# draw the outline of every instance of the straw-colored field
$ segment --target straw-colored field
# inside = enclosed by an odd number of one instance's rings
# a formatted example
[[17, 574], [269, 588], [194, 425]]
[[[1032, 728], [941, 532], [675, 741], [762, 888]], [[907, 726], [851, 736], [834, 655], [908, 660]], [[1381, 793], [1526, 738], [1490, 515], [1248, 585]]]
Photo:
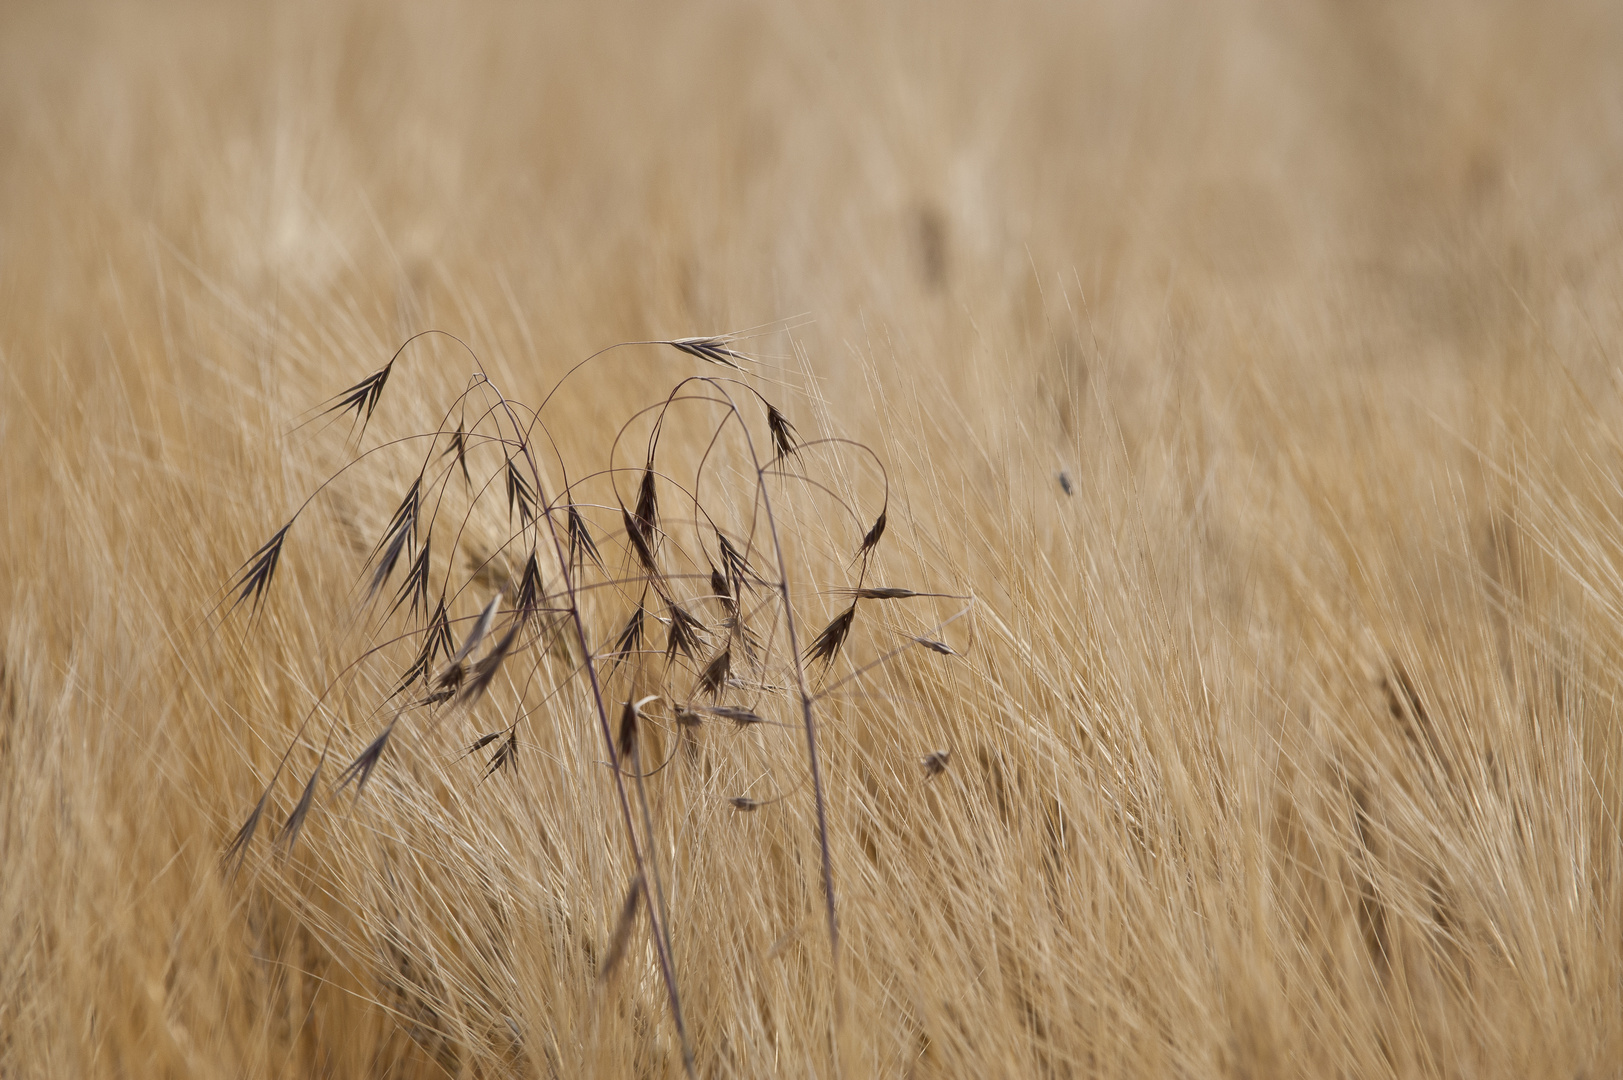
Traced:
[[[1623, 1076], [1623, 8], [1614, 3], [715, 3], [662, 4], [6, 4], [0, 19], [0, 1077], [682, 1076], [684, 1040], [698, 1077]], [[354, 454], [436, 428], [467, 386], [535, 407], [570, 366], [615, 342], [738, 332], [752, 385], [810, 439], [859, 440], [797, 451], [772, 478], [801, 653], [850, 600], [866, 528], [887, 512], [861, 583], [973, 598], [866, 599], [830, 663], [808, 662], [840, 943], [830, 948], [817, 815], [787, 618], [754, 612], [768, 655], [712, 695], [771, 721], [677, 723], [708, 652], [665, 660], [667, 607], [650, 606], [649, 654], [616, 668], [606, 656], [645, 583], [597, 588], [580, 605], [608, 706], [592, 705], [578, 640], [525, 638], [484, 696], [409, 711], [358, 800], [339, 778], [386, 721], [422, 623], [366, 597], [370, 555], [427, 449], [417, 441], [373, 451], [299, 515], [261, 605], [231, 608], [240, 567]], [[594, 360], [548, 405], [535, 446], [541, 499], [575, 476], [617, 465], [580, 499], [612, 580], [641, 574], [613, 493], [631, 503], [654, 405], [687, 376], [738, 374], [665, 346], [637, 346]], [[716, 644], [727, 637], [711, 587], [678, 572], [706, 535], [679, 479], [734, 527], [752, 503], [740, 432], [768, 439], [761, 407], [736, 383], [741, 415], [700, 470], [720, 405], [684, 401], [661, 433], [659, 562]], [[498, 586], [514, 626], [518, 561], [479, 567], [508, 536], [500, 415], [486, 414], [471, 485], [432, 447], [446, 500], [430, 531], [460, 641]], [[367, 429], [310, 413], [430, 328], [402, 357]], [[624, 697], [663, 692], [616, 749], [671, 763], [638, 786], [606, 763]], [[233, 873], [220, 856], [274, 777], [262, 824]], [[518, 716], [511, 769], [463, 750]], [[292, 848], [276, 839], [319, 760], [312, 805]], [[749, 552], [769, 598], [779, 566], [761, 533]], [[660, 902], [625, 898], [639, 858]], [[540, 543], [549, 598], [564, 577]]]

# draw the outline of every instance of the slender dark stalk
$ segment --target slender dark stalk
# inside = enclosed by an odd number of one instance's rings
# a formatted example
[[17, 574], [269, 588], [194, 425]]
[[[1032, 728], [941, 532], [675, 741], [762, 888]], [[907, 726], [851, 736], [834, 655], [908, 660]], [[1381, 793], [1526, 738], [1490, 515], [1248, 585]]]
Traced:
[[[848, 642], [859, 602], [900, 601], [933, 594], [865, 584], [872, 554], [885, 534], [889, 493], [872, 524], [840, 493], [811, 476], [808, 458], [835, 444], [858, 446], [886, 473], [873, 451], [843, 438], [801, 441], [789, 419], [745, 380], [727, 338], [682, 338], [661, 343], [736, 372], [682, 377], [661, 404], [633, 413], [613, 437], [606, 470], [571, 479], [564, 453], [536, 410], [506, 398], [480, 365], [432, 433], [416, 479], [367, 559], [358, 585], [369, 639], [363, 655], [330, 680], [316, 701], [362, 677], [355, 665], [410, 638], [415, 658], [377, 710], [388, 723], [332, 784], [335, 794], [353, 783], [357, 800], [411, 710], [428, 707], [431, 725], [511, 683], [518, 709], [510, 723], [467, 746], [464, 757], [491, 747], [480, 782], [502, 771], [518, 776], [518, 725], [585, 673], [632, 863], [631, 888], [613, 935], [612, 956], [621, 956], [643, 902], [687, 1076], [696, 1072], [674, 958], [672, 924], [649, 780], [695, 744], [704, 717], [752, 730], [751, 742], [795, 725], [761, 703], [796, 694], [814, 802], [835, 1004], [832, 1038], [836, 1074], [843, 1009], [841, 939], [817, 705], [827, 693], [874, 666], [851, 659], [856, 670], [828, 687], [831, 666]], [[844, 610], [803, 646], [778, 511], [797, 507], [793, 484], [816, 498], [831, 497], [863, 532], [853, 562], [862, 564]], [[719, 417], [691, 482], [654, 466], [664, 422], [694, 408]], [[616, 729], [606, 702], [622, 662], [631, 688], [649, 679], [674, 711], [677, 737], [659, 766], [644, 773], [645, 747], [659, 728], [639, 711], [652, 697], [627, 702]], [[752, 501], [739, 521], [718, 521], [699, 493], [729, 445], [722, 437], [736, 422], [755, 474], [726, 467]], [[227, 599], [257, 612], [276, 570], [292, 519], [235, 574]], [[430, 537], [459, 470], [469, 491], [468, 515], [435, 546], [446, 559], [437, 608], [430, 614]], [[580, 510], [620, 512], [625, 538], [621, 565], [606, 569]], [[329, 411], [352, 414], [363, 432], [402, 347], [383, 369], [343, 393]], [[641, 584], [641, 600], [623, 629], [588, 626], [584, 607], [596, 589], [629, 599]], [[465, 532], [476, 532], [474, 507], [500, 502], [504, 493], [508, 535], [486, 555], [463, 546]], [[240, 863], [289, 758], [285, 753], [260, 802], [227, 851], [227, 861]], [[617, 468], [615, 447], [654, 413], [646, 453], [634, 468]], [[281, 834], [290, 849], [311, 807], [321, 769], [318, 764]], [[470, 483], [469, 451], [490, 442], [499, 450], [481, 486]], [[751, 393], [765, 406], [771, 447], [746, 419], [737, 405]], [[781, 785], [773, 798], [741, 793], [728, 801], [742, 813], [791, 797], [793, 790]], [[536, 455], [555, 453], [560, 501], [550, 501]], [[668, 624], [662, 669], [646, 639], [649, 618]], [[612, 502], [575, 502], [586, 481], [613, 488]], [[559, 572], [550, 581], [545, 569], [542, 519]], [[383, 624], [404, 620], [414, 629], [384, 642]], [[946, 653], [952, 650], [932, 636], [907, 643]], [[640, 477], [629, 501], [622, 493], [622, 473]], [[449, 616], [478, 596], [477, 616]], [[550, 686], [539, 705], [528, 695], [538, 681]], [[676, 507], [693, 504], [691, 534]], [[392, 604], [369, 606], [386, 584]], [[458, 580], [463, 555], [472, 555], [473, 569]], [[551, 664], [561, 656], [568, 674], [558, 679]], [[327, 738], [346, 723], [334, 712]], [[457, 647], [451, 627], [470, 627]]]
[[[561, 536], [553, 512], [543, 513], [568, 602], [568, 615], [582, 655], [588, 658], [585, 665], [602, 736], [611, 761], [617, 763], [615, 738], [611, 729], [607, 704], [592, 655], [571, 569], [565, 537]], [[650, 905], [649, 909], [657, 955], [675, 1026], [682, 1048], [684, 1070], [690, 1078], [695, 1075], [692, 1050], [683, 1017], [666, 922], [660, 905]], [[652, 835], [648, 837], [650, 848], [646, 859], [638, 840], [623, 776], [617, 765], [612, 770], [617, 800], [637, 875], [646, 879], [648, 865], [655, 860]], [[549, 506], [541, 476], [527, 440], [520, 440], [519, 450], [528, 468], [540, 505]], [[524, 430], [500, 393], [492, 386], [516, 431]]]
[[[790, 654], [793, 658], [796, 686], [799, 696], [817, 819], [827, 929], [829, 937], [836, 999], [836, 1024], [839, 1020], [839, 932], [831, 852], [828, 836], [826, 800], [819, 757], [816, 720], [799, 641], [782, 541], [762, 466], [746, 427], [744, 436], [755, 464], [758, 488], [780, 575], [776, 585], [784, 607]], [[733, 410], [737, 414], [737, 406], [729, 397]]]
[[[658, 914], [658, 924], [668, 928], [670, 924], [668, 908], [657, 858], [654, 854], [657, 842], [652, 821], [646, 789], [645, 777], [642, 766], [640, 743], [633, 742], [631, 746], [631, 760], [634, 771], [634, 781], [648, 845], [648, 863], [653, 889], [653, 903], [649, 905], [651, 921], [656, 910]], [[684, 1033], [683, 1040], [684, 1067], [691, 1073], [693, 1068], [692, 1055]], [[634, 713], [640, 708], [639, 704], [628, 703], [628, 708]]]

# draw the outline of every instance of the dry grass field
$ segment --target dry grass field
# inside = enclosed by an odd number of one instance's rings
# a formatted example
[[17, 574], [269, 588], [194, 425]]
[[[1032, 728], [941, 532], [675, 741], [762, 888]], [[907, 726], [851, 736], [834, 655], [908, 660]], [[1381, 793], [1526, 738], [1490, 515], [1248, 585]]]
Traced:
[[[1620, 1077], [1623, 1071], [1623, 9], [1613, 2], [1194, 2], [406, 4], [7, 3], [0, 15], [0, 1078], [37, 1077]], [[571, 377], [543, 411], [533, 480], [553, 500], [564, 459], [606, 567], [576, 609], [609, 705], [597, 709], [569, 635], [523, 637], [486, 692], [408, 711], [360, 795], [340, 777], [405, 700], [390, 696], [423, 636], [421, 615], [367, 596], [373, 550], [425, 454], [445, 500], [424, 528], [461, 642], [498, 587], [516, 629], [520, 551], [546, 534], [508, 509], [500, 410], [482, 415], [471, 483], [443, 455], [466, 402], [540, 402], [570, 368], [606, 345], [729, 333], [745, 371], [649, 344], [610, 351]], [[707, 653], [665, 655], [670, 614], [650, 600], [647, 654], [609, 658], [642, 589], [629, 515], [653, 406], [691, 375], [732, 378], [739, 420], [687, 400], [660, 433], [661, 566], [718, 643], [723, 601], [677, 565], [707, 542], [686, 482], [734, 528], [753, 504], [740, 433], [768, 439], [758, 390], [808, 442], [771, 478], [785, 555], [751, 534], [764, 659], [698, 696]], [[839, 948], [832, 947], [797, 665], [814, 706]], [[427, 329], [401, 356], [367, 426], [316, 411]], [[943, 595], [867, 600], [827, 662], [793, 662], [862, 586]], [[316, 490], [263, 593], [236, 607], [244, 565]], [[699, 699], [753, 709], [768, 723], [679, 722]], [[221, 857], [270, 783], [262, 825], [234, 863]], [[605, 742], [626, 698], [659, 694], [645, 714]], [[319, 762], [301, 832], [277, 839]], [[555, 599], [565, 569], [543, 541], [540, 576]], [[881, 507], [886, 533], [855, 557]]]

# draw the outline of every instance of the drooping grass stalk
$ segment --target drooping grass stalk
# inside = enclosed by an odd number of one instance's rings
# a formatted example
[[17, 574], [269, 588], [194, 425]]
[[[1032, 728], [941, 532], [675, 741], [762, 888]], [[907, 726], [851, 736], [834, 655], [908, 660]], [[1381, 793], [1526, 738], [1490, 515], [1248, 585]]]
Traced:
[[[787, 461], [820, 450], [857, 449], [885, 468], [865, 445], [836, 437], [803, 440], [783, 412], [743, 378], [748, 358], [722, 337], [652, 341], [738, 374], [681, 377], [663, 400], [632, 413], [609, 443], [609, 469], [572, 481], [563, 453], [540, 414], [509, 398], [491, 381], [471, 348], [476, 373], [427, 438], [421, 465], [366, 559], [356, 619], [371, 627], [368, 647], [330, 679], [299, 726], [260, 799], [226, 851], [226, 859], [239, 868], [290, 757], [331, 692], [361, 677], [360, 665], [408, 636], [423, 635], [414, 660], [373, 712], [390, 712], [382, 729], [328, 787], [334, 795], [353, 784], [356, 801], [412, 710], [428, 708], [435, 724], [452, 710], [474, 708], [519, 655], [532, 661], [511, 721], [465, 748], [464, 757], [496, 744], [480, 781], [502, 772], [517, 777], [518, 725], [535, 711], [525, 700], [563, 621], [581, 660], [568, 664], [542, 703], [583, 674], [608, 762], [620, 824], [631, 856], [632, 880], [600, 976], [621, 958], [640, 904], [646, 902], [654, 953], [688, 1076], [697, 1069], [675, 965], [666, 879], [648, 783], [676, 754], [651, 772], [643, 770], [641, 706], [665, 696], [687, 739], [707, 715], [759, 730], [788, 726], [763, 715], [760, 704], [724, 701], [748, 671], [763, 679], [757, 692], [790, 692], [772, 681], [777, 623], [763, 641], [749, 625], [775, 606], [781, 609], [814, 803], [835, 1007], [833, 1038], [841, 1024], [840, 927], [816, 704], [830, 693], [914, 645], [951, 655], [949, 646], [918, 634], [814, 694], [809, 667], [830, 668], [846, 647], [861, 604], [945, 595], [865, 584], [871, 558], [886, 530], [890, 483], [876, 519], [866, 528], [850, 565], [862, 564], [847, 606], [804, 648], [773, 484], [793, 482], [839, 503], [854, 522], [864, 520], [830, 487]], [[706, 507], [701, 488], [726, 427], [737, 423], [753, 476], [748, 529], [734, 540]], [[408, 444], [409, 437], [361, 451], [319, 486], [234, 577], [227, 599], [258, 620], [293, 524], [317, 496], [379, 450]], [[694, 473], [691, 491], [656, 467], [659, 445], [675, 406], [687, 403], [716, 405], [723, 411]], [[608, 682], [624, 664], [633, 683], [644, 676], [649, 617], [667, 625], [661, 694], [626, 701], [617, 736], [610, 719]], [[478, 507], [497, 488], [506, 504], [507, 533], [487, 556], [472, 553], [472, 569], [453, 592], [455, 564]], [[407, 340], [384, 367], [331, 400], [317, 415], [347, 414], [364, 435], [398, 359], [419, 334]], [[580, 508], [618, 509], [631, 571], [610, 575]], [[589, 627], [582, 597], [600, 588], [641, 594], [627, 623], [606, 635]], [[279, 836], [289, 850], [312, 808], [342, 713], [334, 709], [314, 770]], [[661, 522], [661, 484], [692, 502], [693, 552]], [[435, 528], [457, 471], [467, 487], [468, 509], [447, 543], [433, 544]], [[744, 388], [763, 405], [773, 456], [764, 460], [733, 391]], [[615, 468], [615, 450], [636, 421], [652, 416], [646, 448], [635, 470]], [[477, 616], [452, 618], [446, 605], [480, 582], [494, 591]], [[771, 581], [751, 567], [757, 529], [766, 528], [778, 571]], [[549, 441], [562, 474], [556, 500], [536, 457], [537, 435]], [[613, 504], [580, 503], [574, 493], [580, 484], [606, 482], [615, 490]], [[711, 652], [702, 615], [706, 604], [721, 605], [723, 635]], [[499, 450], [502, 462], [474, 484], [470, 456]], [[433, 606], [432, 551], [449, 549], [451, 558]], [[789, 795], [763, 799], [740, 793], [725, 800], [737, 811], [749, 813]], [[538, 558], [539, 545], [549, 542], [558, 577], [549, 591]], [[628, 509], [615, 478], [634, 470], [637, 490]], [[416, 628], [405, 635], [384, 635], [383, 625], [398, 615]], [[542, 402], [543, 409], [566, 379], [609, 350], [602, 350], [568, 370]], [[686, 696], [671, 679], [681, 667], [693, 671]], [[613, 638], [613, 651], [593, 651], [593, 637]], [[469, 403], [477, 393], [488, 394], [469, 422]], [[683, 596], [684, 585], [698, 582], [709, 592]], [[472, 622], [458, 647], [453, 624]], [[603, 580], [582, 583], [589, 563]], [[695, 572], [662, 563], [685, 558]], [[936, 634], [970, 608], [925, 632]], [[420, 685], [424, 696], [396, 701]]]
[[[554, 514], [550, 511], [544, 515], [568, 601], [568, 611], [582, 655], [587, 657], [586, 669], [592, 692], [593, 702], [611, 764], [617, 800], [637, 875], [641, 881], [653, 875], [660, 903], [649, 905], [650, 921], [662, 978], [666, 987], [673, 1022], [681, 1045], [685, 1073], [694, 1075], [693, 1055], [683, 1016], [663, 907], [662, 892], [658, 887], [655, 846], [651, 829], [648, 834], [649, 852], [646, 862], [638, 842], [614, 739], [610, 729], [607, 707], [591, 652], [563, 540], [559, 535]], [[519, 445], [543, 505], [547, 505], [544, 485], [527, 439], [520, 434]], [[524, 431], [509, 407], [508, 415], [517, 432]], [[500, 399], [500, 391], [492, 387]]]

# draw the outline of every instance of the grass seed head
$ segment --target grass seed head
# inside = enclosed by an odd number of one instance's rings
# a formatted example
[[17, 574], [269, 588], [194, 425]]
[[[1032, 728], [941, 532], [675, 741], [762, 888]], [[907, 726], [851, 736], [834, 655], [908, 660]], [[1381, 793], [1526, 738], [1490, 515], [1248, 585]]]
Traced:
[[250, 613], [256, 615], [278, 566], [284, 542], [293, 522], [291, 520], [270, 538], [245, 564], [232, 587], [237, 596], [231, 610], [250, 600]]
[[622, 711], [616, 747], [620, 759], [622, 763], [629, 759], [635, 746], [637, 731], [639, 710], [631, 700], [627, 700]]
[[736, 607], [732, 593], [725, 576], [713, 566], [710, 569], [710, 586], [712, 595], [720, 601], [725, 609], [730, 613], [735, 611]]
[[394, 729], [392, 721], [361, 753], [339, 776], [334, 789], [335, 796], [353, 781], [356, 785], [355, 800], [359, 799], [366, 784], [382, 757], [388, 745]]
[[506, 466], [506, 490], [510, 521], [514, 510], [517, 510], [521, 524], [528, 525], [533, 516], [536, 499], [535, 489], [519, 470], [515, 460], [510, 458]]
[[222, 866], [230, 866], [232, 877], [239, 871], [259, 825], [271, 794], [272, 787], [268, 786], [243, 824], [234, 835], [232, 840], [223, 853], [221, 859]]
[[[481, 782], [504, 770], [510, 771], [516, 775], [517, 769], [517, 745], [516, 736], [516, 727], [507, 731], [507, 737], [492, 755], [485, 768]], [[498, 737], [500, 733], [481, 739], [476, 746]]]
[[603, 563], [583, 517], [575, 505], [570, 504], [567, 511], [567, 524], [569, 556], [572, 565], [578, 570], [583, 566], [583, 558], [589, 557], [601, 571]]
[[698, 691], [709, 694], [714, 699], [721, 691], [725, 685], [730, 672], [731, 662], [730, 647], [719, 652], [706, 666], [698, 681]]
[[327, 409], [328, 413], [339, 411], [353, 412], [361, 424], [362, 435], [379, 402], [385, 384], [392, 368], [392, 359], [389, 364], [346, 390], [338, 396], [337, 402]]
[[765, 722], [760, 715], [748, 709], [732, 706], [714, 706], [709, 709], [710, 714], [730, 721], [741, 727], [747, 727], [761, 724]]
[[640, 601], [638, 606], [632, 613], [617, 639], [611, 655], [615, 660], [611, 671], [641, 648], [644, 630], [645, 610]]
[[525, 564], [515, 602], [521, 620], [527, 620], [533, 616], [541, 600], [543, 589], [537, 555], [533, 547]]
[[522, 627], [522, 621], [516, 619], [507, 631], [486, 656], [480, 659], [471, 670], [468, 679], [461, 689], [458, 697], [459, 703], [466, 704], [476, 701], [485, 694], [512, 648]]
[[638, 520], [622, 507], [623, 524], [628, 538], [639, 561], [650, 576], [658, 578], [657, 566], [651, 545], [644, 535]]
[[865, 536], [858, 551], [858, 557], [866, 556], [872, 551], [884, 534], [887, 523], [887, 511], [882, 511], [875, 523]]
[[277, 838], [277, 843], [283, 846], [285, 851], [290, 852], [296, 841], [311, 806], [323, 763], [320, 761], [310, 777], [295, 808], [289, 816]]
[[787, 457], [797, 449], [798, 445], [794, 428], [775, 406], [768, 405], [767, 421], [774, 445], [775, 454], [780, 458]]
[[806, 652], [806, 657], [813, 662], [821, 662], [826, 666], [832, 662], [848, 636], [853, 623], [856, 610], [856, 601], [852, 605], [832, 620], [818, 635]]
[[673, 660], [676, 653], [680, 652], [690, 660], [695, 659], [701, 638], [705, 633], [704, 625], [679, 605], [672, 603], [668, 608], [670, 620], [666, 653], [667, 664]]
[[503, 732], [499, 731], [482, 735], [467, 747], [461, 756], [467, 757], [481, 750], [492, 742], [502, 737]]
[[714, 337], [699, 337], [671, 340], [666, 343], [685, 353], [710, 362], [741, 370], [738, 360], [748, 360], [748, 357], [731, 349], [725, 339]]
[[655, 473], [652, 460], [650, 459], [643, 473], [639, 486], [638, 496], [633, 520], [645, 544], [651, 549], [655, 546], [658, 527], [658, 501], [655, 483]]

